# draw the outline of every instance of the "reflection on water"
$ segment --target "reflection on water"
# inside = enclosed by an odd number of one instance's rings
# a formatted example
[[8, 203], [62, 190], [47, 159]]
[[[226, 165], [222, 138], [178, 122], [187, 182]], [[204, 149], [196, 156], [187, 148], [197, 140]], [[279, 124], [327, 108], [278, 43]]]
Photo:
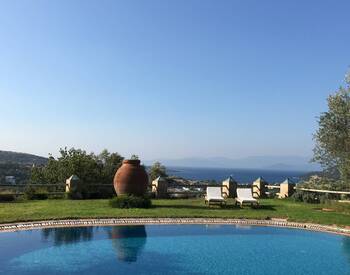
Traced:
[[146, 242], [147, 235], [146, 230], [144, 224], [139, 226], [121, 226], [113, 227], [111, 231], [111, 236], [113, 248], [115, 249], [117, 256], [118, 260], [126, 262], [136, 262], [138, 257], [144, 249]]
[[344, 237], [342, 243], [342, 245], [344, 253], [346, 256], [350, 264], [350, 237]]
[[64, 244], [76, 243], [82, 241], [88, 241], [92, 239], [93, 237], [93, 227], [77, 227], [75, 228], [50, 228], [42, 229], [42, 235], [45, 240], [53, 240], [54, 244], [56, 246]]
[[[339, 275], [350, 274], [350, 238], [336, 235], [283, 228], [224, 225], [220, 226], [190, 225], [149, 225], [147, 226], [118, 226], [45, 229], [40, 232], [35, 230], [12, 233], [5, 233], [4, 238], [0, 238], [0, 274], [12, 275], [29, 274], [82, 274], [86, 275], [103, 274], [206, 274], [213, 270], [218, 274], [292, 274], [296, 265], [300, 274], [329, 274], [329, 263], [332, 263], [332, 275]], [[274, 260], [273, 264], [266, 264], [266, 258], [256, 258], [252, 262], [252, 255], [258, 255], [262, 251], [267, 251], [269, 257]], [[288, 258], [280, 255], [291, 255], [293, 261]], [[234, 261], [230, 260], [236, 254]]]
[[[145, 246], [147, 237], [146, 230], [144, 225], [137, 226], [117, 226], [104, 228], [107, 235], [112, 240], [112, 246], [116, 253], [118, 260], [125, 262], [135, 262]], [[55, 246], [65, 245], [85, 241], [89, 241], [94, 239], [94, 227], [79, 227], [77, 228], [52, 228], [42, 229], [42, 238], [47, 241], [49, 240], [53, 242]]]

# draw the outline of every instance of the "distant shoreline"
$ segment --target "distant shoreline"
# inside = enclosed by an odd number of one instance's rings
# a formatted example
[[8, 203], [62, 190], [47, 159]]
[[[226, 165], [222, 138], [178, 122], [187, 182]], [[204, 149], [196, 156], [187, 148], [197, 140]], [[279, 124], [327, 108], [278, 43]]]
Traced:
[[260, 177], [264, 178], [268, 182], [272, 184], [275, 183], [279, 183], [283, 182], [287, 177], [296, 183], [300, 181], [301, 178], [307, 175], [312, 174], [318, 172], [302, 171], [286, 171], [278, 170], [258, 169], [254, 169], [226, 168], [219, 168], [197, 167], [191, 167], [169, 166], [167, 170], [168, 175], [183, 178], [188, 180], [209, 181], [213, 181], [220, 182], [226, 179], [231, 176], [238, 182], [247, 183], [251, 183]]

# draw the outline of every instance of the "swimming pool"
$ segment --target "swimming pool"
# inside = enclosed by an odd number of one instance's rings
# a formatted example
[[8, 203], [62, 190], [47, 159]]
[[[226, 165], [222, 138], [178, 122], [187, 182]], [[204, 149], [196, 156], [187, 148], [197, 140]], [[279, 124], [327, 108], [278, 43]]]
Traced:
[[0, 274], [133, 274], [277, 274], [326, 274], [339, 275], [350, 274], [350, 237], [325, 233], [294, 229], [269, 227], [228, 225], [138, 225], [136, 226], [112, 226], [64, 228], [54, 228], [6, 233], [0, 233]]

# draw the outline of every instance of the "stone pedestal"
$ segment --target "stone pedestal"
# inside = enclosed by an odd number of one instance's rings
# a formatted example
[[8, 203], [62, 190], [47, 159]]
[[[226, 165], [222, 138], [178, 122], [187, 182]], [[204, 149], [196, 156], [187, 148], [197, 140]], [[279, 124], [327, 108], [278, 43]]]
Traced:
[[224, 197], [231, 198], [236, 198], [237, 196], [237, 183], [230, 175], [230, 177], [222, 182], [222, 193]]
[[267, 187], [265, 186], [268, 184], [263, 178], [259, 177], [258, 179], [254, 181], [252, 185], [252, 189], [253, 197], [258, 199], [259, 198], [265, 198], [266, 196]]
[[280, 184], [280, 187], [279, 198], [283, 199], [284, 198], [290, 197], [295, 191], [295, 184], [290, 182], [286, 180], [286, 181]]
[[154, 193], [156, 198], [167, 198], [168, 196], [167, 190], [168, 188], [168, 183], [166, 179], [161, 177], [159, 177], [153, 181], [152, 184], [152, 193]]
[[71, 176], [71, 177], [66, 180], [66, 190], [65, 188], [66, 193], [71, 192], [69, 191], [76, 192], [82, 187], [81, 186], [81, 182], [78, 176], [74, 175]]

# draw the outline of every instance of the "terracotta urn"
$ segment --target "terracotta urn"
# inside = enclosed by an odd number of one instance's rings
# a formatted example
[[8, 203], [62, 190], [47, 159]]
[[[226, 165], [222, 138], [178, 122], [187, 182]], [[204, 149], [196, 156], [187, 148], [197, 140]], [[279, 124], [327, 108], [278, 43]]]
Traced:
[[114, 180], [114, 187], [117, 195], [128, 194], [130, 195], [141, 196], [145, 194], [147, 190], [148, 180], [148, 176], [146, 171], [144, 167], [140, 165], [140, 160], [124, 160], [122, 166], [118, 170], [115, 175]]

